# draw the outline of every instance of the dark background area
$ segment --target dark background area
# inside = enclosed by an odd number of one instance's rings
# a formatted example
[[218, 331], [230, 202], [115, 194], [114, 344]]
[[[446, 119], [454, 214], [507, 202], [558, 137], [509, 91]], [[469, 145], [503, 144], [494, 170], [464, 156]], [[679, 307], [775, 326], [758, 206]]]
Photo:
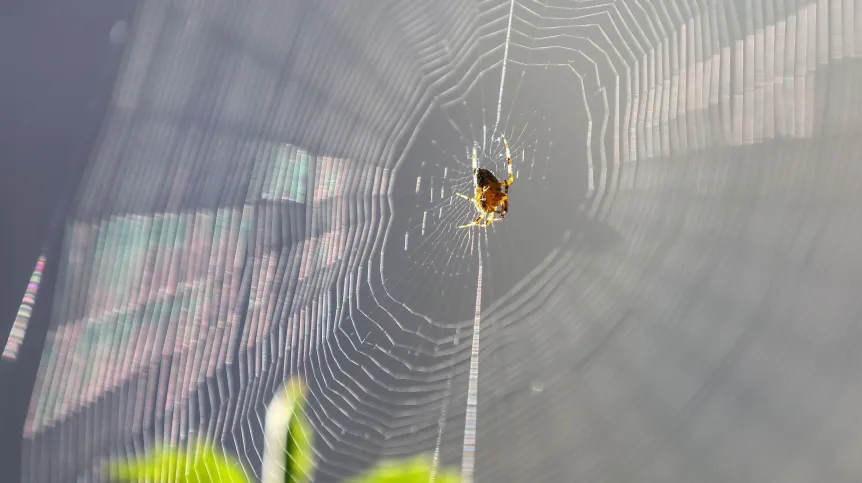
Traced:
[[0, 399], [0, 460], [4, 481], [19, 481], [22, 429], [47, 331], [56, 272], [55, 255], [59, 249], [61, 231], [51, 226], [54, 215], [62, 217], [80, 180], [101, 127], [125, 44], [111, 41], [110, 31], [118, 21], [131, 25], [136, 2], [132, 0], [85, 0], [74, 2], [55, 0], [9, 1], [0, 11], [0, 141], [0, 293], [0, 339], [5, 343], [37, 258], [43, 247], [49, 249], [49, 260], [23, 347], [16, 362], [2, 361], [0, 367], [4, 395]]

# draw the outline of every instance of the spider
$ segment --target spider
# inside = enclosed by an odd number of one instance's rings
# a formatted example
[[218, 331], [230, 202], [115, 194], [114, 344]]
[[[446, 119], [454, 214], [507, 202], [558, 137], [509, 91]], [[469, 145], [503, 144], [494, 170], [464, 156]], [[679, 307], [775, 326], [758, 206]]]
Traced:
[[475, 191], [475, 196], [471, 198], [459, 193], [455, 193], [459, 196], [474, 203], [479, 215], [475, 220], [468, 224], [457, 227], [464, 228], [472, 226], [479, 226], [486, 227], [492, 223], [503, 219], [508, 210], [508, 194], [509, 186], [514, 182], [510, 152], [506, 139], [503, 137], [507, 161], [508, 181], [499, 181], [491, 171], [485, 168], [479, 168], [477, 164], [477, 156], [475, 146], [472, 151], [473, 171], [473, 179]]

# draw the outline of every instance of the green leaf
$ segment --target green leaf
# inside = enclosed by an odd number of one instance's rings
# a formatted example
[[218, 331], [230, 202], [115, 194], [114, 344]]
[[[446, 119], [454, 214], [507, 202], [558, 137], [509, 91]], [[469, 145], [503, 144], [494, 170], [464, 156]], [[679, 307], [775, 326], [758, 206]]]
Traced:
[[[394, 460], [385, 460], [364, 474], [350, 481], [350, 483], [428, 483], [434, 470], [431, 458], [420, 456], [412, 459]], [[460, 476], [452, 470], [443, 470], [436, 473], [435, 482], [442, 483], [460, 483]]]
[[112, 462], [109, 466], [109, 473], [114, 480], [123, 481], [151, 481], [157, 483], [214, 483], [218, 482], [233, 483], [249, 483], [241, 466], [236, 460], [216, 449], [212, 445], [201, 442], [192, 444], [188, 449], [174, 448], [162, 445], [156, 447], [148, 454], [140, 458], [129, 461]]
[[313, 429], [304, 411], [303, 403], [305, 398], [306, 389], [299, 379], [293, 378], [284, 385], [281, 390], [277, 391], [267, 410], [265, 428], [265, 445], [262, 478], [262, 483], [303, 483], [309, 481], [314, 473], [315, 461], [313, 451]]

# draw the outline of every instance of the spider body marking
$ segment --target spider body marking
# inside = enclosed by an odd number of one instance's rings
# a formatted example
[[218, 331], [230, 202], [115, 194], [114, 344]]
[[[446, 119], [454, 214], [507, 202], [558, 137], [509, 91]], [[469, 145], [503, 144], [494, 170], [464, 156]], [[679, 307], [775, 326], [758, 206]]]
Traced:
[[455, 193], [459, 196], [473, 202], [480, 215], [469, 224], [458, 226], [464, 228], [472, 226], [481, 226], [486, 227], [492, 223], [503, 219], [508, 211], [508, 196], [509, 186], [514, 182], [510, 152], [507, 141], [503, 136], [507, 162], [508, 180], [501, 181], [488, 169], [478, 167], [475, 147], [472, 153], [473, 167], [473, 180], [475, 193], [473, 199], [459, 193]]

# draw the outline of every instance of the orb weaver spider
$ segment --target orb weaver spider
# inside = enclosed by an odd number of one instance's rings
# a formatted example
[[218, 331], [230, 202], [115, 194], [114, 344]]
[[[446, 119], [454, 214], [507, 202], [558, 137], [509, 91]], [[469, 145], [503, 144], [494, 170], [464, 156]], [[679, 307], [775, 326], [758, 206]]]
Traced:
[[514, 182], [510, 152], [506, 138], [502, 137], [505, 147], [508, 176], [508, 180], [500, 182], [490, 170], [478, 167], [476, 148], [472, 149], [473, 175], [473, 182], [475, 190], [475, 194], [473, 198], [468, 197], [460, 193], [454, 193], [459, 196], [474, 203], [479, 215], [475, 220], [468, 224], [459, 226], [458, 228], [466, 228], [472, 226], [479, 226], [486, 227], [492, 223], [503, 219], [508, 210], [508, 194], [509, 186]]

